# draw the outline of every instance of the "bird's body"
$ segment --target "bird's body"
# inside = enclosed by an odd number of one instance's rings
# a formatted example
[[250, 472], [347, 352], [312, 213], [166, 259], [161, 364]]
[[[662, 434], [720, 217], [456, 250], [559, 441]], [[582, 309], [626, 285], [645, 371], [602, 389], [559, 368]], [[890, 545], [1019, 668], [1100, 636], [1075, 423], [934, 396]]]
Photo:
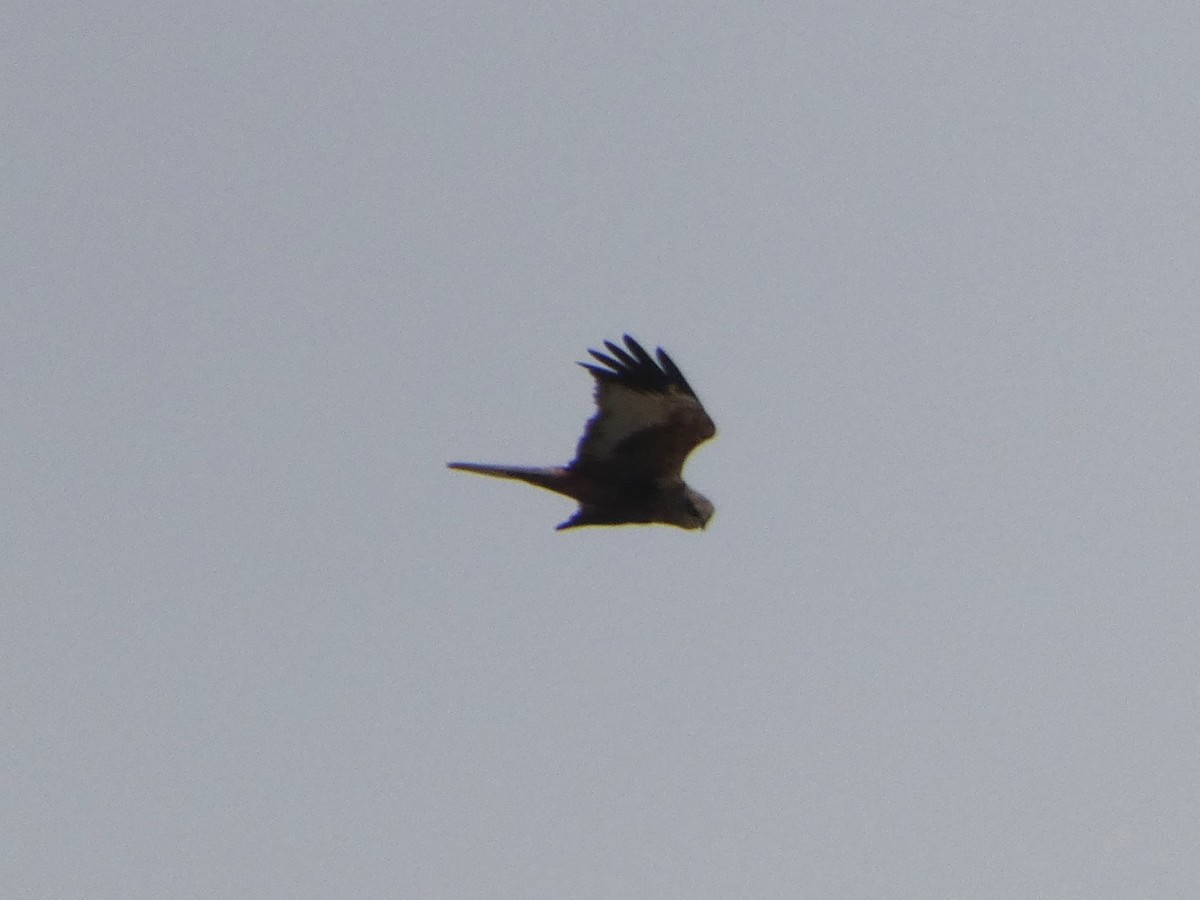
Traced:
[[602, 366], [581, 362], [595, 377], [597, 413], [588, 421], [574, 460], [566, 466], [541, 468], [451, 462], [450, 468], [491, 476], [522, 481], [573, 498], [581, 505], [575, 515], [557, 527], [563, 529], [577, 526], [662, 523], [685, 528], [703, 528], [714, 511], [711, 502], [684, 484], [681, 473], [685, 459], [692, 449], [715, 434], [715, 427], [673, 360], [659, 347], [656, 360], [632, 338], [625, 335], [626, 350], [611, 342], [604, 343], [611, 355], [589, 351]]

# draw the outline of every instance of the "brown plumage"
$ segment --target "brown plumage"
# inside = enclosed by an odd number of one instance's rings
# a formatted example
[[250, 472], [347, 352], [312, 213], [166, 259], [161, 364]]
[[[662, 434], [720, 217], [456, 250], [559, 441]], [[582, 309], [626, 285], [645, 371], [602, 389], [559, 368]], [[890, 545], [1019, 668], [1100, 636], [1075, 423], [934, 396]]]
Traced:
[[596, 379], [595, 401], [598, 410], [587, 423], [573, 460], [564, 467], [519, 467], [450, 462], [450, 468], [529, 483], [576, 499], [580, 508], [571, 518], [557, 526], [559, 530], [578, 526], [663, 523], [690, 529], [705, 527], [714, 510], [711, 502], [684, 484], [681, 472], [687, 456], [699, 444], [715, 435], [715, 426], [677, 366], [660, 347], [654, 358], [628, 334], [624, 336], [625, 348], [605, 340], [606, 353], [588, 350], [599, 364], [581, 363]]

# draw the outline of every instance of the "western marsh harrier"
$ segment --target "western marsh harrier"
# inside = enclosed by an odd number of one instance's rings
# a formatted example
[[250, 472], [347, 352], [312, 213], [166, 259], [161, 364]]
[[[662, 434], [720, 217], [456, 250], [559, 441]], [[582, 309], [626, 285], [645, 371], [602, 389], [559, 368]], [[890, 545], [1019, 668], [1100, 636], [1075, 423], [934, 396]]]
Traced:
[[674, 361], [659, 347], [656, 360], [630, 336], [624, 335], [625, 348], [605, 340], [608, 354], [588, 350], [599, 364], [581, 363], [596, 379], [595, 399], [597, 411], [587, 424], [573, 460], [565, 467], [517, 467], [450, 462], [449, 468], [526, 482], [567, 496], [579, 502], [579, 509], [571, 518], [557, 526], [559, 530], [578, 526], [664, 523], [688, 529], [704, 528], [714, 511], [713, 503], [683, 483], [681, 472], [687, 455], [699, 444], [715, 435], [715, 426]]

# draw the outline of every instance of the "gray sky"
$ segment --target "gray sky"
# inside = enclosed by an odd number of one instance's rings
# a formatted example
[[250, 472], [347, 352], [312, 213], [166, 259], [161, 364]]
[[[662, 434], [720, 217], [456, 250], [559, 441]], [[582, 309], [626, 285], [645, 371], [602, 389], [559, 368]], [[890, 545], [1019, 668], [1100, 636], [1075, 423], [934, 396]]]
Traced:
[[[929, 4], [299, 4], [16, 4], [0, 30], [6, 67], [0, 343], [6, 414], [2, 440], [0, 880], [16, 898], [1119, 898], [1191, 896], [1200, 882], [1200, 462], [1200, 165], [1200, 22], [1189, 4], [1017, 3], [939, 8]], [[670, 349], [722, 430], [691, 462], [687, 478], [719, 507], [706, 533], [642, 527], [554, 533], [571, 504], [545, 492], [445, 471], [445, 460], [564, 463], [590, 410], [591, 379], [573, 361], [623, 331]]]

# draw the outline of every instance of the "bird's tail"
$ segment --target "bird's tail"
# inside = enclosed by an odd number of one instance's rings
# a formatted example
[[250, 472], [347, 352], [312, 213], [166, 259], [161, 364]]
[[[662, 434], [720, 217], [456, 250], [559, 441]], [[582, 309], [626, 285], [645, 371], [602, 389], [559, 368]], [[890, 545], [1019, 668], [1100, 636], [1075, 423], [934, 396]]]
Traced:
[[453, 462], [448, 464], [449, 468], [483, 475], [520, 481], [577, 499], [572, 490], [572, 480], [565, 469], [560, 467], [523, 467]]

